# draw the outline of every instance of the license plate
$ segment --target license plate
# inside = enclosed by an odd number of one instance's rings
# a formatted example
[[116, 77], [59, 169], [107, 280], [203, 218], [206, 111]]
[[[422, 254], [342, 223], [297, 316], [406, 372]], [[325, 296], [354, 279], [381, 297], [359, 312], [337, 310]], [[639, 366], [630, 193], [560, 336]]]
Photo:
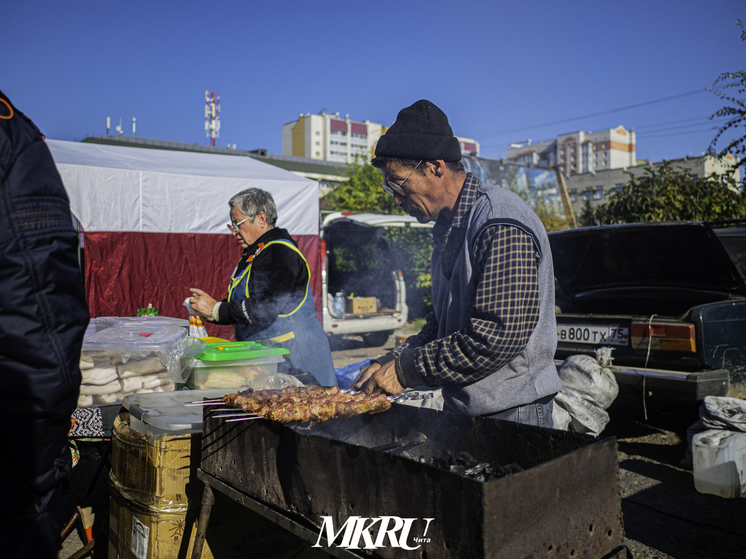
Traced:
[[586, 325], [580, 324], [566, 325], [558, 324], [558, 341], [562, 343], [576, 343], [598, 345], [627, 345], [629, 340], [629, 329], [625, 327], [596, 325]]

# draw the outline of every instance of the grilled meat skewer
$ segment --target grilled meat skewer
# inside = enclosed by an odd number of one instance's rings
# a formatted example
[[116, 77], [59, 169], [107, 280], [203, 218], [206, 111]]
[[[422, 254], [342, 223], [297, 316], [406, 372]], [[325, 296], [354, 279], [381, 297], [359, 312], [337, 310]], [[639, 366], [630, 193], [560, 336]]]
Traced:
[[385, 394], [371, 396], [361, 393], [353, 394], [341, 392], [338, 387], [323, 388], [315, 386], [305, 386], [301, 387], [290, 387], [279, 390], [250, 390], [225, 396], [222, 401], [227, 405], [254, 413], [258, 416], [280, 422], [307, 421], [323, 422], [335, 417], [356, 415], [366, 413], [377, 413], [390, 409], [391, 405]]

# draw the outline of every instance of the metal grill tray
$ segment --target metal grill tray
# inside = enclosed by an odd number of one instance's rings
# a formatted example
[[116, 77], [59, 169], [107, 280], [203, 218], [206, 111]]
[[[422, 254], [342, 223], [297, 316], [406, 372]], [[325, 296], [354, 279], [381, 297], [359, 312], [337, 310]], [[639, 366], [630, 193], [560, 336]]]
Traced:
[[[622, 545], [623, 533], [616, 439], [604, 439], [490, 419], [470, 417], [395, 404], [390, 411], [379, 414], [336, 419], [323, 423], [284, 424], [262, 420], [231, 424], [211, 417], [209, 406], [204, 413], [201, 469], [240, 492], [278, 509], [301, 515], [320, 528], [323, 516], [332, 516], [337, 531], [350, 516], [374, 517], [434, 518], [428, 529], [428, 542], [406, 556], [434, 558], [529, 557], [602, 557]], [[479, 461], [500, 467], [515, 462], [525, 470], [485, 483], [420, 461], [433, 457], [444, 459], [466, 451]], [[398, 548], [380, 548], [370, 555], [396, 558]]]

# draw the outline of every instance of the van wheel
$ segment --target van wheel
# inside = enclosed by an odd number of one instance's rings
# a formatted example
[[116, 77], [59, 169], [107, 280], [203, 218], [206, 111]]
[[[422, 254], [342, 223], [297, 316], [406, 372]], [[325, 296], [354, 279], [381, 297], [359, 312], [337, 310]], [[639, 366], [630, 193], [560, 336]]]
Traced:
[[380, 331], [376, 332], [373, 332], [361, 335], [365, 344], [369, 347], [379, 347], [385, 344], [392, 333], [392, 331]]

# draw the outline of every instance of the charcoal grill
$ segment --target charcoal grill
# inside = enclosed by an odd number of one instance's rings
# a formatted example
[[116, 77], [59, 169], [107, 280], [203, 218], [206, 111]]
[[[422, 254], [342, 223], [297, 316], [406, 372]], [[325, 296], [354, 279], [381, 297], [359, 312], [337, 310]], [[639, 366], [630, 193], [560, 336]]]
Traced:
[[[575, 559], [625, 555], [616, 441], [613, 437], [605, 439], [484, 418], [470, 417], [396, 404], [389, 410], [380, 414], [334, 419], [324, 423], [284, 424], [263, 420], [232, 422], [210, 416], [216, 408], [205, 408], [199, 478], [205, 482], [208, 504], [212, 486], [308, 540], [317, 542], [324, 517], [331, 517], [336, 531], [352, 516], [375, 518], [386, 516], [432, 520], [418, 550], [408, 551], [389, 546], [372, 550], [339, 548], [340, 541], [320, 539], [330, 554], [340, 557], [485, 558], [571, 557]], [[450, 456], [465, 452], [495, 468], [515, 463], [523, 470], [489, 482], [476, 481], [442, 466]]]

